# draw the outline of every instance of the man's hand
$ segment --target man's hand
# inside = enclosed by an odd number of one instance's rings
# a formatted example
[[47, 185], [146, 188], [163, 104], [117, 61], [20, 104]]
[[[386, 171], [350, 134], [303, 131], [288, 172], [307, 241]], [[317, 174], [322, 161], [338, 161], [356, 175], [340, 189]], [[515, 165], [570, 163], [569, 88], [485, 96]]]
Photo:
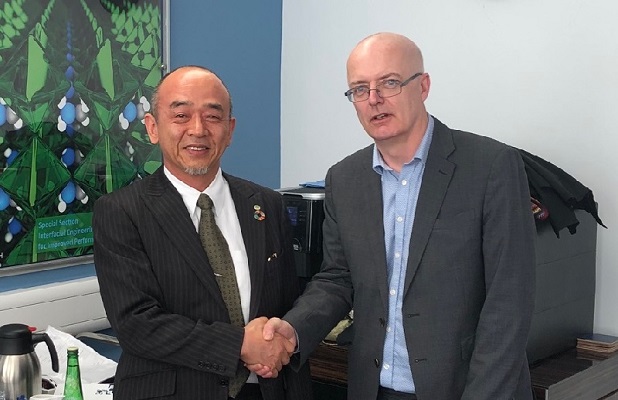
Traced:
[[[264, 324], [262, 326], [262, 331], [263, 339], [270, 342], [279, 338], [284, 338], [291, 346], [291, 351], [288, 356], [288, 362], [284, 363], [285, 366], [289, 361], [289, 357], [294, 352], [297, 347], [297, 342], [295, 329], [286, 321], [274, 317]], [[246, 363], [245, 366], [251, 371], [264, 378], [273, 378], [278, 376], [278, 370], [274, 370], [267, 365], [259, 363], [254, 364]]]
[[245, 332], [240, 358], [250, 370], [261, 376], [266, 375], [265, 377], [276, 377], [283, 366], [288, 364], [290, 357], [294, 350], [296, 345], [296, 340], [292, 341], [287, 340], [284, 336], [275, 333], [269, 334], [269, 340], [264, 339], [263, 330], [268, 320], [266, 317], [260, 317], [249, 322], [245, 327]]
[[296, 331], [288, 322], [279, 318], [274, 317], [267, 321], [263, 328], [263, 338], [268, 341], [272, 340], [277, 334], [281, 335], [294, 345], [293, 351], [296, 349], [297, 345]]

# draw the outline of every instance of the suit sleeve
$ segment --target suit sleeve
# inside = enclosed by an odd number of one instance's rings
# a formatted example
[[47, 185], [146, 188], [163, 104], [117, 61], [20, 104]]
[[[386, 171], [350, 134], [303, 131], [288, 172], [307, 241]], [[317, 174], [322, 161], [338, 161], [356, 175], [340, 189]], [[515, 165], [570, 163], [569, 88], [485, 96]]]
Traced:
[[530, 204], [528, 184], [522, 161], [515, 149], [507, 148], [498, 153], [491, 166], [483, 208], [482, 239], [486, 294], [477, 328], [475, 342], [465, 389], [462, 399], [485, 399], [514, 398], [522, 374], [528, 373], [525, 349], [534, 307], [535, 286], [535, 256], [534, 239], [536, 235]]
[[[211, 322], [200, 319], [193, 319], [177, 313], [172, 313], [163, 303], [168, 300], [162, 286], [174, 283], [160, 282], [160, 278], [155, 274], [151, 257], [158, 256], [147, 251], [143, 241], [144, 229], [152, 229], [152, 225], [144, 227], [143, 220], [149, 217], [142, 214], [138, 208], [144, 205], [136, 199], [137, 195], [130, 192], [124, 196], [105, 196], [96, 201], [93, 218], [94, 238], [94, 259], [102, 297], [110, 323], [117, 334], [125, 352], [137, 357], [157, 362], [182, 366], [226, 376], [234, 376], [238, 362], [244, 333], [243, 328], [220, 322]], [[179, 280], [173, 296], [196, 296]], [[164, 238], [154, 245], [164, 251]], [[165, 265], [166, 269], [173, 271], [176, 265]], [[209, 307], [203, 304], [195, 304], [195, 307]]]

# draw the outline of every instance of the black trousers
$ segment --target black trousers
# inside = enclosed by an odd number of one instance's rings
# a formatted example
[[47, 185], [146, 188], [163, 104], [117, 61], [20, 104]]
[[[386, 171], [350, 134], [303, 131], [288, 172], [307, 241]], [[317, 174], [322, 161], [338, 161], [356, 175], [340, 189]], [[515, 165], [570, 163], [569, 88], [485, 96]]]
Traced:
[[240, 392], [235, 399], [230, 398], [230, 400], [264, 400], [261, 393], [259, 384], [251, 383], [246, 383], [242, 388]]
[[377, 400], [417, 400], [417, 396], [414, 394], [395, 391], [395, 390], [383, 387], [380, 387], [378, 393]]

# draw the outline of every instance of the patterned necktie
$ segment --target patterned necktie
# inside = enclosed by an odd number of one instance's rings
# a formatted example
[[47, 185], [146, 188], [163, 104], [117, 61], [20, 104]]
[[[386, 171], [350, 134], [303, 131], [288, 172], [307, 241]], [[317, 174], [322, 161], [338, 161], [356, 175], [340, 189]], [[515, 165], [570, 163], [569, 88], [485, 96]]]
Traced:
[[[205, 194], [200, 194], [197, 204], [201, 210], [201, 214], [199, 228], [199, 233], [202, 244], [207, 254], [211, 266], [214, 271], [221, 293], [227, 307], [231, 322], [234, 325], [244, 327], [244, 320], [241, 307], [240, 296], [233, 263], [227, 243], [219, 228], [216, 224], [213, 209], [213, 203], [209, 196]], [[237, 395], [249, 376], [249, 370], [240, 363], [235, 378], [230, 380], [229, 391], [229, 397], [235, 397]]]

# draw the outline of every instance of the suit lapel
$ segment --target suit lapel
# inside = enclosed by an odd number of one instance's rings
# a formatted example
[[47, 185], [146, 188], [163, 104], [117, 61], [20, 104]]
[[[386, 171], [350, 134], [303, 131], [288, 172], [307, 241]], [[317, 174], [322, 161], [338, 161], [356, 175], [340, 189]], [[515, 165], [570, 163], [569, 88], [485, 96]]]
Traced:
[[367, 240], [368, 245], [372, 248], [371, 254], [373, 258], [369, 264], [375, 269], [374, 274], [379, 291], [384, 311], [388, 310], [388, 280], [387, 273], [386, 252], [384, 238], [383, 204], [381, 178], [372, 168], [373, 146], [368, 146], [366, 156], [356, 170], [363, 172], [356, 175], [358, 180], [356, 186], [362, 190], [361, 196], [363, 197], [362, 208], [358, 214], [367, 220], [367, 227], [378, 227], [379, 229], [366, 228]]
[[162, 233], [168, 237], [170, 243], [185, 259], [200, 281], [215, 298], [220, 298], [222, 306], [226, 307], [214, 276], [214, 273], [209, 263], [205, 252], [181, 196], [165, 176], [161, 167], [151, 178], [146, 190], [142, 195], [145, 205], [151, 212], [161, 229]]
[[455, 150], [451, 130], [434, 118], [435, 123], [432, 141], [429, 151], [417, 204], [409, 251], [404, 291], [404, 297], [407, 293], [419, 265], [430, 234], [441, 207], [442, 203], [455, 169], [455, 165], [446, 158]]
[[261, 298], [261, 294], [264, 283], [264, 274], [261, 267], [266, 259], [264, 243], [266, 239], [266, 228], [268, 224], [267, 220], [259, 221], [254, 218], [255, 206], [259, 206], [263, 209], [265, 205], [262, 199], [261, 193], [255, 191], [241, 179], [228, 175], [224, 173], [224, 177], [228, 181], [231, 193], [240, 225], [247, 255], [251, 285], [251, 293], [249, 319], [250, 320], [256, 317]]

